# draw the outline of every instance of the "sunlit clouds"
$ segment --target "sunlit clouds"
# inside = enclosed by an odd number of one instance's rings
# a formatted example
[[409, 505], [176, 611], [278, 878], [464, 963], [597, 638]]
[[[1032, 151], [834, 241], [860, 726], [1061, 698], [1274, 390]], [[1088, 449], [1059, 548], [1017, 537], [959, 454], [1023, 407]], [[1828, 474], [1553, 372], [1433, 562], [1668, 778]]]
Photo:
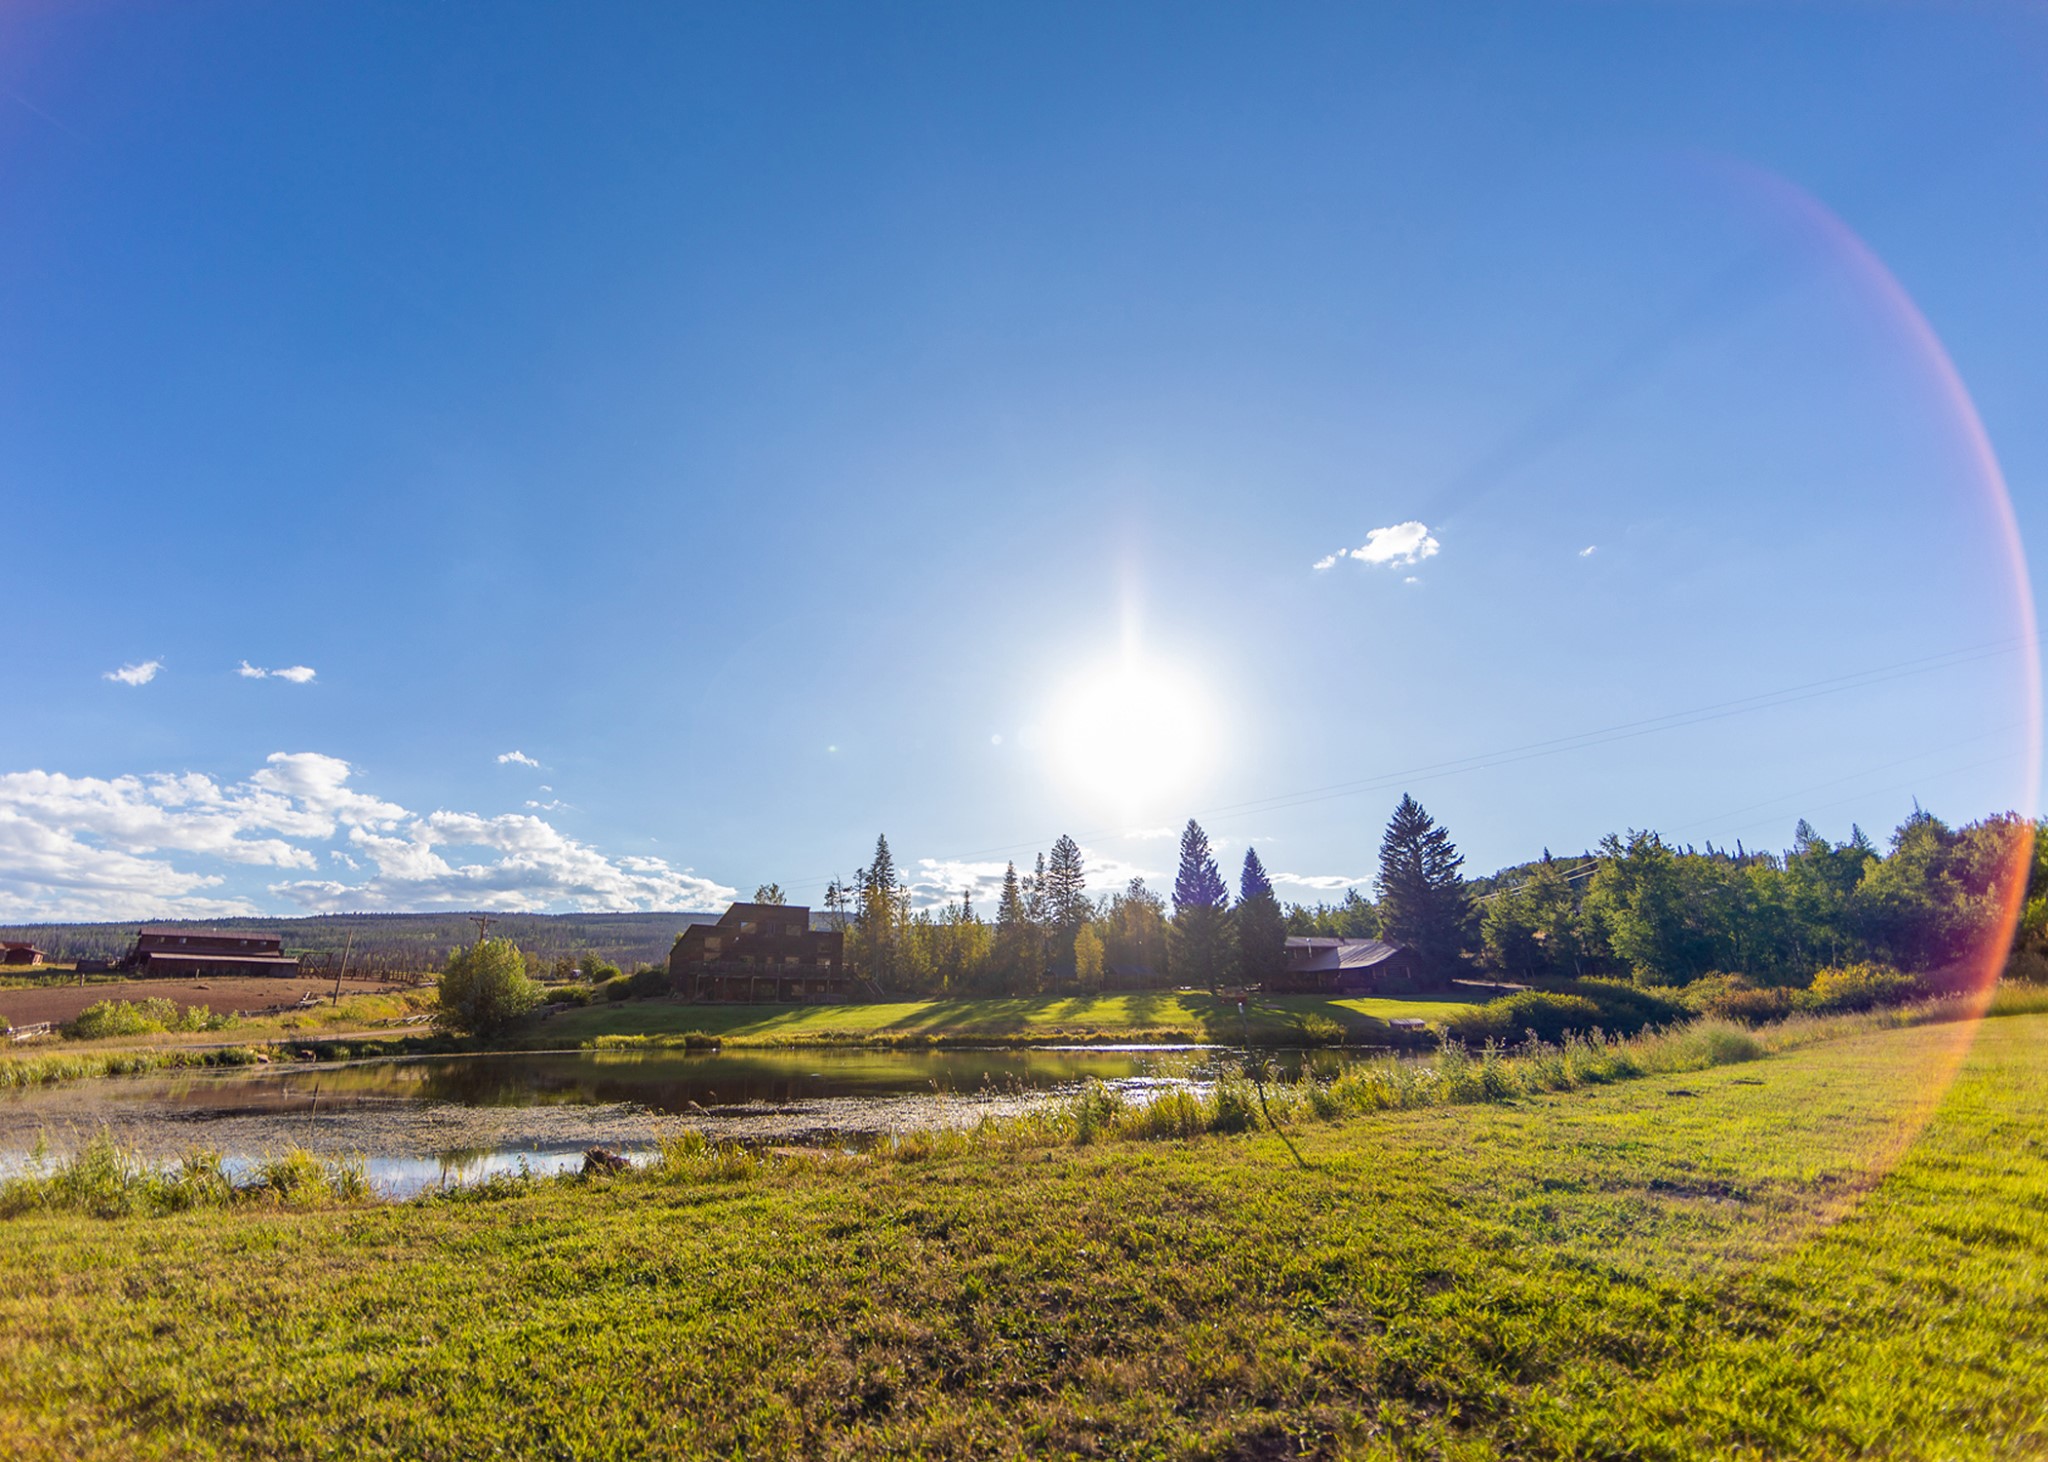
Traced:
[[103, 678], [111, 682], [116, 682], [131, 686], [141, 686], [153, 680], [162, 668], [162, 662], [155, 659], [125, 665], [103, 673]]
[[1442, 545], [1423, 522], [1412, 520], [1393, 525], [1369, 530], [1364, 545], [1328, 554], [1311, 565], [1315, 571], [1328, 570], [1344, 559], [1355, 560], [1368, 566], [1411, 567], [1438, 554]]
[[295, 684], [306, 684], [314, 681], [317, 672], [310, 666], [298, 665], [272, 669], [255, 666], [245, 659], [240, 662], [237, 671], [238, 676], [248, 679], [276, 679]]
[[503, 909], [695, 909], [720, 906], [735, 890], [650, 856], [608, 856], [535, 815], [413, 810], [357, 788], [355, 767], [326, 754], [278, 752], [243, 781], [224, 781], [199, 773], [163, 773], [99, 778], [38, 771], [0, 774], [0, 900], [20, 918], [213, 917], [260, 912], [253, 899], [228, 892], [229, 870], [254, 867], [310, 874], [322, 863], [366, 877], [288, 877], [265, 887], [271, 899], [315, 912], [453, 907]]
[[541, 766], [538, 760], [517, 749], [497, 754], [496, 761], [499, 765], [512, 764], [537, 769]]

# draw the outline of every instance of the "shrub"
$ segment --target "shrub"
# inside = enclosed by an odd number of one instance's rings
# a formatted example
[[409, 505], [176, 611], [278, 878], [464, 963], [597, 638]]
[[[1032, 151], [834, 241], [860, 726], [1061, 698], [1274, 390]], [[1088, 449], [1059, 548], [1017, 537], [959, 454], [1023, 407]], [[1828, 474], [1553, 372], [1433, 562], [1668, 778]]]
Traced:
[[508, 939], [485, 939], [452, 955], [439, 981], [436, 1021], [444, 1027], [484, 1037], [499, 1032], [539, 1003], [540, 987], [528, 977], [522, 955]]
[[1674, 1000], [1620, 981], [1584, 979], [1499, 999], [1447, 1022], [1447, 1033], [1459, 1042], [1478, 1045], [1491, 1038], [1515, 1045], [1525, 1041], [1531, 1033], [1545, 1042], [1559, 1043], [1569, 1034], [1596, 1031], [1629, 1036], [1653, 1026], [1662, 1026], [1684, 1017], [1686, 1009]]
[[1917, 998], [1922, 992], [1920, 982], [1912, 976], [1892, 968], [1868, 962], [1821, 970], [1798, 1002], [1803, 1009], [1820, 1012], [1851, 1012], [1904, 1003]]
[[1701, 1016], [1739, 1021], [1752, 1026], [1781, 1019], [1793, 1011], [1791, 992], [1779, 987], [1759, 988], [1744, 976], [1737, 974], [1712, 974], [1701, 978], [1684, 987], [1679, 996], [1686, 1008]]
[[64, 1027], [64, 1034], [75, 1039], [94, 1039], [149, 1034], [165, 1030], [164, 1020], [154, 1018], [148, 1006], [170, 1006], [169, 1001], [153, 1000], [140, 1004], [124, 1001], [99, 1001], [89, 1006]]
[[1568, 1035], [1605, 1027], [1601, 1006], [1585, 996], [1529, 991], [1492, 1002], [1476, 1010], [1455, 1016], [1446, 1024], [1449, 1035], [1461, 1043], [1480, 1044], [1490, 1040], [1523, 1040], [1530, 1036], [1555, 1044]]
[[631, 979], [623, 975], [615, 975], [596, 988], [596, 995], [609, 1002], [622, 1002], [631, 997]]
[[627, 983], [629, 995], [633, 998], [651, 998], [670, 994], [673, 986], [668, 970], [664, 966], [650, 965], [643, 968], [631, 976]]
[[1305, 1046], [1333, 1046], [1343, 1044], [1345, 1033], [1343, 1026], [1333, 1018], [1315, 1013], [1309, 1013], [1302, 1016], [1300, 1023], [1300, 1036]]

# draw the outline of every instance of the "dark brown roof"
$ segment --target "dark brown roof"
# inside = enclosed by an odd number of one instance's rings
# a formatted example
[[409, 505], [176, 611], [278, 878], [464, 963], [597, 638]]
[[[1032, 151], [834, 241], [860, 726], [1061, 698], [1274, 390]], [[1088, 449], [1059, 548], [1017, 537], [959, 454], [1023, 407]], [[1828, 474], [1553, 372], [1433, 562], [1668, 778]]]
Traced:
[[259, 939], [281, 941], [282, 935], [258, 931], [242, 930], [233, 931], [182, 926], [146, 926], [138, 929], [138, 935], [231, 940]]

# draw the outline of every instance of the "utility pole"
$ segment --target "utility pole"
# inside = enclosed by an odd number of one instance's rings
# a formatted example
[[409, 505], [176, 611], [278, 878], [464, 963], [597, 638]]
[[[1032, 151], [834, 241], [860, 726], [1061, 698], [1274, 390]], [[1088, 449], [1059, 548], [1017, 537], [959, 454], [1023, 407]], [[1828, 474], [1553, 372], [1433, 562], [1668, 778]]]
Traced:
[[345, 948], [337, 974], [333, 996], [333, 1000], [338, 1003], [340, 997], [342, 980], [345, 974], [350, 953], [352, 949], [353, 931], [350, 932], [345, 943]]

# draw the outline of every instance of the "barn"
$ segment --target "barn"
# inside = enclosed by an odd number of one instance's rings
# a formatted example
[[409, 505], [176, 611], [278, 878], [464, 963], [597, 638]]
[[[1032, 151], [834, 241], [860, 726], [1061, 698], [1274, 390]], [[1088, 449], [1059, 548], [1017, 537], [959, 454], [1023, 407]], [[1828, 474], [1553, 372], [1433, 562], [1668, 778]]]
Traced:
[[1404, 946], [1377, 939], [1340, 937], [1289, 937], [1286, 941], [1287, 972], [1267, 982], [1268, 990], [1277, 993], [1311, 993], [1335, 995], [1379, 994], [1414, 989], [1420, 981], [1413, 953]]
[[206, 974], [274, 975], [291, 976], [300, 973], [299, 959], [283, 953], [281, 936], [169, 926], [142, 927], [135, 944], [119, 967], [143, 976], [186, 976]]

